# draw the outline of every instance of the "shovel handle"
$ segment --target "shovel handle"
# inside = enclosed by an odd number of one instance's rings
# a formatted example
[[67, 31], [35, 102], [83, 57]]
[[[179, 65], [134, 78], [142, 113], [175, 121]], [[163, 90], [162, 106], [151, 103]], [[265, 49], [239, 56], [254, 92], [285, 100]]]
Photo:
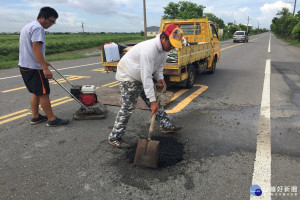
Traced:
[[[151, 135], [153, 131], [154, 127], [154, 125], [156, 117], [156, 113], [154, 113], [151, 118], [150, 128], [149, 129], [148, 140], [151, 140]], [[158, 95], [157, 96], [156, 90], [156, 86], [154, 86], [154, 90], [157, 98], [158, 103], [160, 100], [161, 94], [165, 91], [166, 87], [166, 85], [164, 85], [163, 89], [162, 89], [160, 94]]]
[[156, 113], [154, 113], [151, 118], [151, 122], [149, 130], [148, 139], [149, 141], [151, 138], [151, 134], [153, 131], [155, 121], [156, 115]]

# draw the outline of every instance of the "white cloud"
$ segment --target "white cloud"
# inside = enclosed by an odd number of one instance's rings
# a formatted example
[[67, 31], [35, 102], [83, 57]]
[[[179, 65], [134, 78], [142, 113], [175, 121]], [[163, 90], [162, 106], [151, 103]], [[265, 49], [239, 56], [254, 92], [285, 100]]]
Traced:
[[262, 13], [274, 13], [276, 14], [277, 12], [282, 10], [282, 8], [286, 7], [290, 9], [292, 9], [291, 4], [282, 2], [283, 1], [278, 1], [272, 4], [269, 4], [267, 3], [263, 5], [260, 9]]
[[290, 9], [292, 8], [290, 4], [282, 2], [283, 1], [278, 1], [272, 4], [265, 3], [260, 9], [262, 15], [256, 18], [259, 22], [261, 27], [270, 28], [271, 22], [272, 24], [272, 20], [275, 16], [276, 17], [277, 12], [282, 10], [282, 8], [286, 7]]
[[248, 15], [249, 17], [250, 15], [250, 9], [247, 7], [242, 7], [244, 8], [239, 8], [236, 12], [235, 10], [233, 16], [236, 24], [247, 24]]
[[1, 29], [0, 32], [19, 32], [24, 25], [29, 22], [37, 18], [38, 13], [33, 13], [30, 11], [22, 10], [18, 11], [18, 15], [16, 15], [16, 10], [5, 8], [0, 8], [1, 17], [0, 18]]
[[[0, 23], [5, 25], [0, 27], [0, 32], [12, 32], [19, 31], [27, 23], [36, 19], [38, 13], [40, 8], [46, 6], [50, 6], [54, 8], [58, 11], [59, 17], [55, 26], [51, 27], [50, 31], [80, 31], [82, 22], [84, 23], [87, 31], [105, 31], [130, 32], [143, 30], [143, 1], [141, 0], [53, 0], [15, 0], [13, 1], [5, 1], [0, 10]], [[226, 23], [235, 21], [238, 24], [246, 24], [248, 16], [251, 18], [249, 23], [256, 24], [259, 20], [260, 27], [269, 28], [272, 18], [276, 17], [276, 13], [285, 6], [291, 8], [290, 4], [286, 4], [278, 0], [249, 0], [239, 1], [241, 0], [233, 0], [229, 1], [219, 0], [212, 1], [206, 0], [190, 0], [191, 2], [205, 6], [204, 13], [211, 13], [221, 19]], [[147, 16], [147, 26], [159, 26], [161, 17], [164, 15], [164, 8], [172, 1], [168, 0], [151, 1], [146, 0]], [[181, 0], [175, 0], [171, 2], [177, 3]]]

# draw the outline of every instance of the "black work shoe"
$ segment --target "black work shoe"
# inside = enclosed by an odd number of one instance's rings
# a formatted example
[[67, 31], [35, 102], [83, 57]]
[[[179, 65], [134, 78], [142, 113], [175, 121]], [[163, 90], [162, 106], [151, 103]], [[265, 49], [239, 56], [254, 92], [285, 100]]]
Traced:
[[164, 128], [162, 129], [162, 133], [174, 133], [182, 129], [182, 127], [177, 127], [174, 125], [173, 125], [168, 128]]
[[47, 126], [52, 127], [52, 126], [56, 126], [65, 125], [69, 123], [69, 120], [68, 119], [64, 119], [56, 118], [56, 120], [52, 121], [50, 121], [48, 120]]
[[117, 139], [110, 139], [108, 142], [109, 144], [115, 147], [120, 148], [130, 148], [130, 145], [128, 144], [124, 141], [122, 140], [124, 139], [121, 138]]
[[46, 117], [48, 116], [44, 116], [42, 115], [40, 113], [38, 118], [31, 118], [31, 122], [29, 122], [33, 125], [43, 122], [49, 119]]

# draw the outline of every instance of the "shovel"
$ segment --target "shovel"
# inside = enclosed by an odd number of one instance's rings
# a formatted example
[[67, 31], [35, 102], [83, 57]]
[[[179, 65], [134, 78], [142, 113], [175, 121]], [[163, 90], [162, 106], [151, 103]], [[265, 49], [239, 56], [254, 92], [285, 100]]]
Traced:
[[[151, 119], [151, 122], [148, 135], [148, 139], [139, 139], [138, 142], [135, 156], [134, 160], [134, 164], [136, 165], [153, 168], [157, 168], [158, 167], [159, 149], [159, 141], [153, 140], [151, 139], [151, 135], [153, 131], [155, 119], [156, 117], [156, 113], [154, 113]], [[159, 98], [164, 90], [167, 89], [165, 85], [157, 99], [159, 102]], [[154, 87], [155, 91], [156, 94], [156, 87]]]
[[153, 168], [157, 168], [158, 166], [159, 146], [159, 141], [153, 140], [151, 138], [151, 134], [153, 131], [154, 124], [155, 120], [156, 114], [153, 114], [152, 119], [151, 117], [151, 122], [148, 135], [148, 139], [139, 139], [138, 142], [135, 156], [134, 160], [134, 164], [136, 165]]

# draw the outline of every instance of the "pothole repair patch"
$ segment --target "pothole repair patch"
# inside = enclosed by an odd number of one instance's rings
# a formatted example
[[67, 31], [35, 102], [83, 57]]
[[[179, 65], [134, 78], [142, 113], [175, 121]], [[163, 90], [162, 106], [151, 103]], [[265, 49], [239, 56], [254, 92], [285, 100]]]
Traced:
[[[183, 143], [179, 142], [179, 141], [172, 137], [164, 137], [152, 136], [152, 140], [155, 140], [160, 141], [159, 148], [159, 153], [158, 168], [163, 168], [174, 165], [179, 162], [183, 160], [184, 151], [184, 147]], [[137, 143], [133, 145], [131, 149], [129, 149], [126, 153], [126, 157], [130, 163], [133, 163], [136, 151]]]

